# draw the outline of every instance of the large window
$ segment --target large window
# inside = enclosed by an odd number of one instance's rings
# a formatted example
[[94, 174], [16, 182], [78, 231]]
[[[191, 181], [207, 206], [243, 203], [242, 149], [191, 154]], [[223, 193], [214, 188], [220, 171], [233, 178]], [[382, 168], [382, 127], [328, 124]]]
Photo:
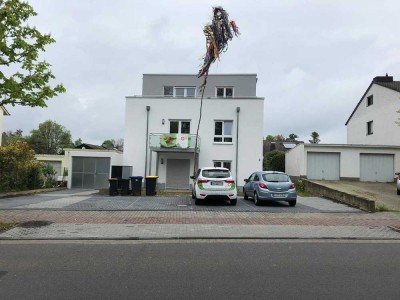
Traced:
[[170, 133], [185, 134], [190, 134], [190, 121], [172, 120], [170, 120]]
[[367, 121], [367, 135], [372, 135], [373, 133], [373, 121], [369, 121], [368, 123]]
[[226, 168], [230, 170], [231, 170], [231, 161], [214, 161], [214, 167], [221, 167]]
[[233, 97], [233, 87], [217, 87], [216, 90], [216, 96], [219, 97]]
[[214, 138], [214, 142], [231, 143], [233, 142], [232, 135], [233, 121], [215, 121]]
[[196, 87], [178, 87], [168, 86], [164, 86], [164, 96], [169, 97], [195, 97], [196, 95]]

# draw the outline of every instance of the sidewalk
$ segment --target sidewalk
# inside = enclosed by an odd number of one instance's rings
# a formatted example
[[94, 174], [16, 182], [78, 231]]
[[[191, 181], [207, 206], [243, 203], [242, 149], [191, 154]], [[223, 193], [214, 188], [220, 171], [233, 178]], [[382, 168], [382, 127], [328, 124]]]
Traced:
[[34, 239], [53, 239], [57, 240], [72, 239], [196, 239], [219, 238], [224, 239], [237, 238], [241, 239], [254, 238], [281, 239], [363, 239], [386, 240], [400, 240], [400, 213], [377, 213], [373, 214], [363, 213], [300, 213], [296, 214], [286, 213], [244, 212], [199, 212], [177, 211], [66, 211], [10, 210], [8, 211], [0, 211], [0, 219], [9, 222], [20, 222], [36, 220], [54, 222], [47, 226], [26, 228], [22, 227], [17, 227], [0, 234], [0, 240], [9, 239], [17, 240]]

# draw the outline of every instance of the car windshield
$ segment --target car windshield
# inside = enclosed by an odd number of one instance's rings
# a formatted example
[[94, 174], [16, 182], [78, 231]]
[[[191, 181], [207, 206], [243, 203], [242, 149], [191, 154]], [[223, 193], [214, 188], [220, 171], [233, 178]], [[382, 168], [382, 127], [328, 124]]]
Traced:
[[202, 176], [208, 178], [229, 178], [230, 176], [230, 171], [228, 170], [212, 169], [208, 169], [210, 170], [203, 170], [202, 172]]
[[262, 176], [265, 181], [270, 182], [289, 182], [290, 180], [288, 175], [284, 174], [263, 174]]

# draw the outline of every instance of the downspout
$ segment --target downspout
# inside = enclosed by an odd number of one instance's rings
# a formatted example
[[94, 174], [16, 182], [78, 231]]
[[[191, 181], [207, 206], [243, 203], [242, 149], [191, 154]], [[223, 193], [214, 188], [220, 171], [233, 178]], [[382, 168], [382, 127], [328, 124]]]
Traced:
[[238, 156], [239, 138], [239, 117], [240, 107], [238, 107], [236, 108], [237, 114], [237, 121], [236, 138], [236, 184], [238, 187]]
[[147, 114], [147, 118], [146, 135], [146, 145], [145, 162], [145, 166], [144, 179], [147, 175], [148, 155], [148, 150], [149, 144], [148, 146], [149, 134], [149, 116], [150, 106], [146, 106]]

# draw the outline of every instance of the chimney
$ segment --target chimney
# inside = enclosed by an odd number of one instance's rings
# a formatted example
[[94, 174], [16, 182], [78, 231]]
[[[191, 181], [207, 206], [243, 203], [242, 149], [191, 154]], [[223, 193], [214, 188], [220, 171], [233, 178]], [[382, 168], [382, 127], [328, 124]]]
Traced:
[[393, 82], [393, 76], [388, 76], [387, 72], [386, 75], [387, 76], [378, 76], [374, 77], [373, 82]]

